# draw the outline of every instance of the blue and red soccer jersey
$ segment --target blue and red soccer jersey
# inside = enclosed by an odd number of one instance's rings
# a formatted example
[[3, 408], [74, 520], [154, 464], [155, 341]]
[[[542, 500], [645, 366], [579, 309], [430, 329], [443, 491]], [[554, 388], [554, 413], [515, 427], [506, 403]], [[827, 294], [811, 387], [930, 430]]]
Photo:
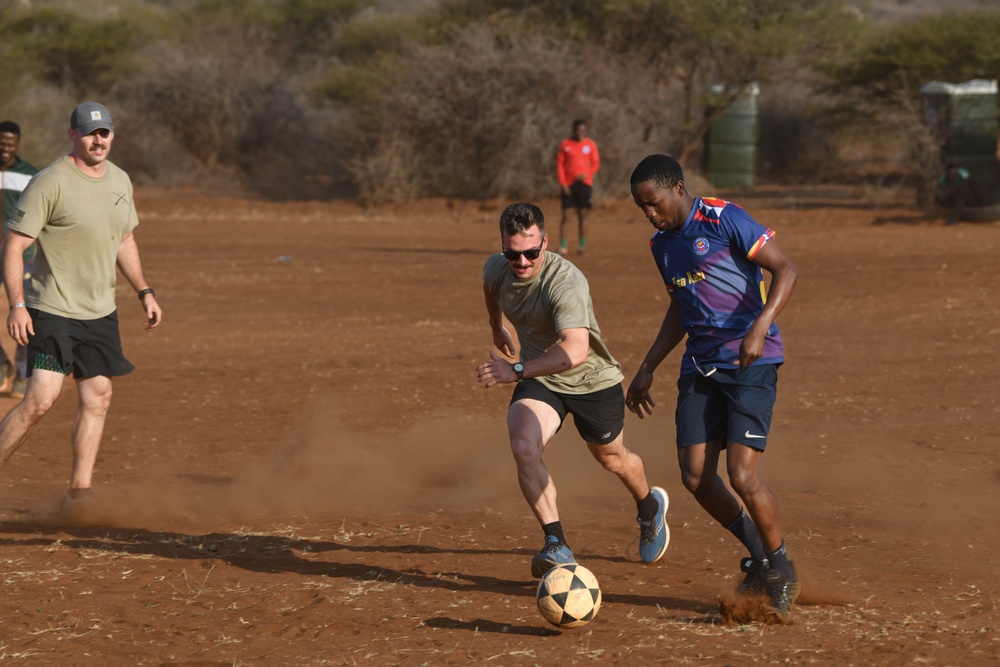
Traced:
[[[681, 307], [683, 328], [687, 334], [687, 347], [680, 373], [704, 372], [712, 368], [738, 368], [740, 344], [764, 306], [766, 294], [761, 268], [751, 261], [761, 247], [774, 237], [774, 232], [758, 223], [742, 208], [725, 200], [714, 198], [697, 198], [685, 223], [677, 231], [658, 231], [650, 240], [651, 250], [667, 289]], [[772, 324], [766, 336], [763, 355], [753, 365], [783, 363], [783, 346], [777, 326]]]

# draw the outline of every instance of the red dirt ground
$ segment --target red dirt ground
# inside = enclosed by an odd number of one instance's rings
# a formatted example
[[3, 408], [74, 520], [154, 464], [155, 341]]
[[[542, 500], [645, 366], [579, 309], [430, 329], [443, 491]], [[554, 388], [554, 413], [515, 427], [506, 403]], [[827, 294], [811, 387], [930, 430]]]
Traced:
[[[118, 381], [96, 475], [97, 504], [88, 526], [69, 527], [51, 517], [67, 485], [73, 384], [0, 476], [0, 660], [24, 665], [498, 665], [661, 664], [1000, 665], [997, 579], [1000, 485], [997, 354], [1000, 335], [999, 223], [944, 226], [890, 192], [762, 189], [730, 196], [771, 227], [802, 273], [797, 293], [779, 320], [788, 349], [764, 475], [779, 499], [785, 531], [803, 578], [803, 593], [789, 625], [723, 623], [718, 602], [736, 583], [741, 547], [697, 507], [678, 482], [672, 423], [676, 353], [657, 374], [658, 412], [650, 419], [627, 418], [626, 443], [644, 457], [650, 479], [670, 492], [671, 546], [662, 562], [638, 564], [633, 504], [622, 487], [591, 460], [571, 427], [554, 439], [547, 459], [559, 486], [562, 517], [577, 556], [601, 580], [604, 602], [597, 619], [581, 629], [560, 631], [546, 624], [535, 609], [528, 560], [540, 546], [540, 532], [517, 488], [503, 420], [510, 388], [481, 390], [473, 372], [490, 347], [479, 276], [483, 262], [498, 246], [497, 218], [505, 202], [432, 202], [365, 209], [350, 203], [266, 203], [158, 189], [136, 193], [142, 224], [137, 232], [147, 274], [166, 313], [162, 329], [146, 335], [134, 294], [118, 286], [124, 345], [138, 371]], [[629, 380], [655, 334], [667, 302], [646, 245], [652, 230], [630, 202], [610, 202], [595, 209], [587, 256], [576, 260], [591, 282], [598, 319]], [[546, 201], [550, 226], [559, 222], [555, 202]]]

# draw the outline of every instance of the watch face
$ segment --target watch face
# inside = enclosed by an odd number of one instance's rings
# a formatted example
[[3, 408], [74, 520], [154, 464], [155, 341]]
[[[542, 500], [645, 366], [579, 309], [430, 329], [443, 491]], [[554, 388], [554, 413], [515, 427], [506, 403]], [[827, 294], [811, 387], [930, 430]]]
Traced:
[[515, 373], [519, 373], [523, 372], [524, 368], [523, 364], [521, 363], [515, 363], [513, 366], [513, 371], [514, 369]]

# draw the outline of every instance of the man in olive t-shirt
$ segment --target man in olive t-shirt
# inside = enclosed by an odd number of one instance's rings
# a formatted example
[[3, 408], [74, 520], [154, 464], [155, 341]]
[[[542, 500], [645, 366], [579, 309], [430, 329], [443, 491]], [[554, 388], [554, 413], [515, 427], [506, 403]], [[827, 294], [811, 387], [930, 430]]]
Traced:
[[516, 330], [521, 347], [520, 361], [513, 363], [491, 350], [490, 360], [477, 367], [478, 379], [487, 388], [503, 383], [516, 383], [508, 411], [509, 442], [516, 462], [520, 487], [543, 531], [545, 544], [531, 562], [532, 576], [541, 577], [551, 567], [576, 561], [564, 535], [558, 512], [555, 486], [542, 457], [545, 447], [560, 428], [567, 414], [572, 414], [576, 428], [596, 460], [620, 479], [637, 502], [640, 532], [639, 559], [649, 564], [661, 558], [667, 547], [670, 532], [664, 520], [669, 498], [661, 487], [649, 487], [641, 457], [624, 446], [624, 397], [620, 365], [610, 354], [598, 327], [586, 278], [570, 261], [546, 251], [548, 242], [542, 211], [530, 203], [508, 205], [499, 219], [503, 252], [487, 259], [483, 270], [484, 293], [494, 345], [505, 355], [514, 357], [514, 343], [502, 320], [505, 315]]
[[[4, 283], [10, 307], [6, 330], [19, 345], [27, 345], [29, 379], [23, 399], [0, 421], [0, 466], [4, 465], [59, 396], [65, 377], [72, 373], [76, 382], [78, 406], [71, 437], [73, 451], [72, 474], [62, 509], [70, 518], [86, 507], [104, 423], [112, 396], [112, 379], [134, 369], [121, 350], [115, 299], [116, 266], [138, 295], [147, 319], [146, 330], [158, 327], [163, 314], [144, 276], [133, 231], [138, 223], [128, 174], [107, 160], [115, 134], [109, 111], [99, 103], [85, 102], [72, 111], [68, 134], [73, 146], [71, 153], [50, 165], [31, 180], [12, 213], [2, 251]], [[37, 241], [37, 252], [30, 281], [23, 287], [23, 251]]]

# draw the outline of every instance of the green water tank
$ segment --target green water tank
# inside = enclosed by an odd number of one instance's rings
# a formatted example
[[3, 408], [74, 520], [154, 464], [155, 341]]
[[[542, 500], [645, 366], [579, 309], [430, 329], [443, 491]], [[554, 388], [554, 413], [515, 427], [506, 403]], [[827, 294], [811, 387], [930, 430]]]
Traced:
[[[712, 123], [707, 135], [706, 156], [706, 177], [716, 188], [753, 188], [755, 183], [758, 143], [758, 105], [759, 87], [754, 83], [742, 88], [725, 109]], [[715, 86], [712, 91], [714, 97], [722, 99], [725, 89]]]
[[997, 154], [998, 129], [997, 80], [973, 80], [957, 84], [932, 81], [921, 88], [925, 121], [936, 133], [946, 160], [955, 162], [974, 174], [995, 178], [998, 172]]

